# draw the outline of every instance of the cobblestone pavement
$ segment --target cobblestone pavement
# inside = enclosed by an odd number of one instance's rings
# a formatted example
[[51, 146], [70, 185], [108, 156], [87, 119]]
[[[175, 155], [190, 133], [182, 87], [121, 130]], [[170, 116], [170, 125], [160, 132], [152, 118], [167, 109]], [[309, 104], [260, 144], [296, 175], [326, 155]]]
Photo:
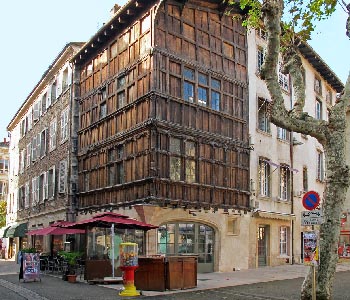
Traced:
[[[20, 300], [24, 299], [33, 300], [97, 300], [136, 299], [149, 298], [153, 300], [201, 300], [205, 299], [216, 300], [230, 299], [239, 300], [248, 300], [250, 299], [261, 300], [267, 299], [276, 300], [298, 299], [301, 283], [308, 268], [302, 265], [288, 265], [276, 267], [269, 267], [252, 270], [244, 270], [236, 272], [222, 273], [218, 272], [214, 273], [198, 274], [198, 286], [192, 289], [161, 292], [149, 291], [144, 291], [142, 296], [138, 297], [120, 297], [118, 294], [123, 285], [119, 284], [99, 285], [91, 285], [82, 280], [76, 284], [72, 284], [62, 280], [58, 275], [44, 274], [41, 277], [41, 282], [25, 282], [18, 280], [18, 270], [19, 266], [13, 261], [6, 261], [0, 260], [0, 300]], [[341, 300], [350, 299], [350, 285], [348, 288], [348, 282], [350, 282], [350, 263], [337, 265], [338, 272], [336, 278], [334, 300]]]

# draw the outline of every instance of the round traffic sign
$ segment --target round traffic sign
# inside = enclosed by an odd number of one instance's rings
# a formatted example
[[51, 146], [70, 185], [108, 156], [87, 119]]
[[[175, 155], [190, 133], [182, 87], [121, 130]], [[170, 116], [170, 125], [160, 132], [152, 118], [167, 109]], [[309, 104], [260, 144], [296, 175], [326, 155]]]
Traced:
[[308, 191], [303, 197], [302, 202], [305, 209], [309, 210], [313, 210], [319, 205], [320, 201], [320, 197], [318, 193], [314, 191]]

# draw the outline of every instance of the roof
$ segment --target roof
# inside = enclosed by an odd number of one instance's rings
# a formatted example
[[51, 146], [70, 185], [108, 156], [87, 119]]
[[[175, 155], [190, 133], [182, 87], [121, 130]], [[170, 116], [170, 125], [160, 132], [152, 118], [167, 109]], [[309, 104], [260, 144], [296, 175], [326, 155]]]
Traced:
[[79, 52], [75, 54], [72, 60], [75, 64], [81, 63], [87, 59], [93, 53], [100, 47], [95, 45], [101, 45], [105, 43], [110, 39], [111, 35], [121, 31], [125, 27], [126, 27], [130, 20], [133, 20], [139, 11], [143, 11], [147, 6], [151, 5], [156, 1], [152, 0], [129, 0], [126, 4], [119, 9], [112, 18], [93, 35], [81, 48]]
[[298, 48], [303, 57], [310, 63], [313, 67], [328, 83], [334, 89], [339, 93], [344, 89], [344, 86], [340, 79], [337, 76], [325, 62], [307, 42], [301, 41], [298, 46]]
[[33, 89], [29, 94], [9, 123], [7, 126], [7, 131], [11, 131], [11, 126], [14, 121], [21, 111], [25, 106], [25, 105], [32, 96], [37, 89], [48, 74], [53, 67], [59, 60], [60, 58], [68, 48], [72, 48], [77, 52], [79, 48], [85, 44], [82, 42], [69, 42], [71, 43], [67, 43], [64, 47], [59, 53], [54, 60], [49, 66]]

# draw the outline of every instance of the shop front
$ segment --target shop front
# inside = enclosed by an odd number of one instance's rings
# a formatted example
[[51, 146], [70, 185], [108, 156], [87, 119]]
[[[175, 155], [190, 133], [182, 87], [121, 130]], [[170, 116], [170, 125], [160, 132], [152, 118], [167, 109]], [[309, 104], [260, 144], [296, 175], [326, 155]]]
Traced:
[[96, 215], [90, 219], [80, 221], [68, 226], [68, 228], [85, 229], [86, 233], [85, 270], [84, 279], [90, 282], [107, 282], [117, 277], [121, 277], [119, 248], [121, 243], [130, 242], [138, 244], [138, 255], [146, 255], [146, 231], [157, 228], [157, 226], [144, 223], [120, 214], [106, 212]]
[[341, 217], [341, 228], [338, 246], [338, 254], [339, 258], [348, 259], [350, 259], [350, 222], [349, 222], [347, 217], [347, 213], [343, 213]]
[[22, 243], [22, 239], [25, 238], [27, 230], [27, 223], [17, 223], [19, 224], [14, 224], [9, 227], [4, 235], [6, 237], [9, 239], [8, 252], [8, 257], [10, 258], [16, 255], [17, 253], [21, 248]]
[[158, 234], [157, 238], [158, 242], [157, 249], [158, 254], [163, 254], [167, 256], [185, 256], [194, 255], [198, 257], [198, 272], [201, 273], [214, 271], [214, 258], [215, 240], [214, 229], [211, 227], [201, 223], [183, 222], [172, 222], [160, 226], [158, 230]]

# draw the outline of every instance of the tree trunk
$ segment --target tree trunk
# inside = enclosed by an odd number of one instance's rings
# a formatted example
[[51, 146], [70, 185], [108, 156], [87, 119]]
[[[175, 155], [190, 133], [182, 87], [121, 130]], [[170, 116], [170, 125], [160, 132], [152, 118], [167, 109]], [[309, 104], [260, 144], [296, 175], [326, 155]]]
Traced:
[[[293, 110], [287, 111], [285, 107], [282, 92], [279, 85], [277, 73], [277, 66], [280, 50], [281, 20], [284, 2], [280, 0], [264, 0], [262, 7], [264, 24], [268, 34], [267, 49], [264, 64], [260, 75], [265, 81], [272, 100], [270, 109], [271, 117], [271, 122], [278, 126], [300, 133], [309, 135], [317, 139], [323, 145], [326, 164], [326, 172], [325, 189], [322, 206], [324, 214], [324, 222], [320, 227], [320, 263], [317, 274], [317, 300], [331, 299], [336, 265], [338, 259], [337, 248], [340, 231], [340, 217], [342, 213], [349, 183], [349, 169], [346, 164], [345, 153], [345, 139], [346, 115], [350, 94], [350, 75], [347, 82], [344, 93], [340, 99], [330, 110], [328, 122], [323, 120], [317, 120], [303, 112], [305, 93], [305, 88], [303, 80], [303, 68], [300, 60], [295, 59], [295, 55], [299, 55], [293, 41], [287, 48], [289, 52], [284, 58], [290, 61], [283, 61], [288, 68], [290, 76], [294, 77], [293, 84], [297, 91], [297, 99]], [[312, 292], [311, 285], [312, 275], [310, 270], [303, 283], [301, 293], [301, 299], [312, 299]]]

